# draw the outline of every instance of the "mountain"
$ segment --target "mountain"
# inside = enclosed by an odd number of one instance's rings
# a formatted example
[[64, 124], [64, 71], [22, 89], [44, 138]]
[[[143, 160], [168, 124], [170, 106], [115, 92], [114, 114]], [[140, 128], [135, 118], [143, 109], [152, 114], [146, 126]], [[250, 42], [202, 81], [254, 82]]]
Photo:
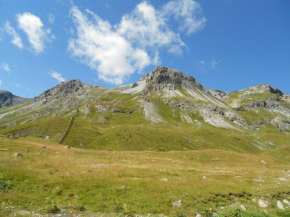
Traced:
[[55, 87], [44, 92], [37, 97], [24, 103], [0, 110], [0, 134], [9, 137], [19, 137], [28, 136], [45, 138], [57, 142], [77, 147], [112, 150], [182, 150], [212, 148], [242, 151], [260, 151], [285, 145], [290, 139], [290, 96], [285, 94], [277, 88], [265, 84], [247, 88], [237, 92], [228, 92], [206, 88], [193, 78], [177, 70], [158, 66], [155, 70], [141, 78], [138, 82], [110, 89], [83, 83], [79, 80], [73, 80], [59, 84]]
[[11, 92], [0, 90], [0, 108], [5, 107], [13, 106], [27, 101], [30, 100], [26, 98], [22, 98], [18, 96], [13, 95]]

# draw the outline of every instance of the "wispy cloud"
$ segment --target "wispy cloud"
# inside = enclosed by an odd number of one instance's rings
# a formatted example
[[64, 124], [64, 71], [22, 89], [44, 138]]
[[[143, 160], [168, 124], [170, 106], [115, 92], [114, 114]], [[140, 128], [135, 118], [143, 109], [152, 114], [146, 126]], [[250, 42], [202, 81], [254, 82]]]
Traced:
[[209, 61], [200, 60], [196, 65], [197, 65], [197, 66], [200, 70], [201, 71], [205, 73], [211, 70], [217, 69], [216, 68], [221, 62], [222, 61], [218, 61], [214, 59], [213, 59]]
[[50, 24], [54, 24], [55, 18], [53, 14], [51, 12], [48, 16], [48, 21]]
[[200, 30], [204, 27], [206, 22], [206, 18], [202, 15], [201, 7], [200, 6], [197, 2], [190, 0], [173, 0], [169, 2], [163, 7], [162, 13], [166, 16], [173, 16], [176, 20], [180, 21], [179, 26], [179, 31], [184, 32], [188, 35], [190, 35]]
[[0, 68], [1, 68], [7, 72], [10, 72], [11, 71], [9, 65], [6, 63], [2, 62], [1, 64], [0, 62]]
[[30, 43], [33, 49], [36, 54], [43, 52], [45, 47], [45, 43], [47, 42], [51, 42], [51, 40], [55, 37], [51, 34], [51, 30], [49, 29], [44, 28], [44, 26], [40, 18], [28, 12], [25, 13], [17, 15], [18, 27], [24, 31], [27, 35]]
[[[205, 22], [205, 18], [194, 16], [201, 11], [198, 4], [192, 0], [182, 0], [178, 1], [171, 1], [172, 5], [166, 5], [159, 10], [155, 8], [146, 1], [139, 3], [132, 12], [123, 16], [119, 23], [113, 26], [107, 21], [103, 20], [96, 14], [88, 10], [85, 12], [80, 11], [75, 5], [71, 10], [71, 16], [76, 28], [76, 33], [69, 41], [68, 48], [71, 52], [73, 56], [78, 57], [80, 61], [97, 71], [99, 79], [116, 84], [121, 84], [131, 75], [136, 72], [140, 72], [146, 67], [160, 62], [159, 55], [160, 49], [164, 49], [171, 53], [178, 55], [182, 54], [185, 43], [181, 40], [179, 31], [187, 34], [191, 34], [201, 29]], [[169, 25], [172, 18], [178, 20], [181, 24], [178, 32], [173, 31]], [[173, 12], [169, 9], [174, 6], [180, 8]], [[185, 12], [182, 8], [188, 9]]]
[[2, 85], [2, 80], [0, 80], [0, 88]]
[[51, 75], [51, 77], [56, 79], [59, 83], [67, 81], [66, 80], [62, 75], [62, 74], [55, 71], [52, 71], [50, 75]]
[[12, 38], [11, 43], [18, 47], [18, 48], [23, 49], [24, 46], [23, 45], [21, 37], [19, 35], [12, 26], [11, 26], [9, 21], [6, 21], [5, 26], [4, 24], [4, 29], [7, 34], [9, 34]]

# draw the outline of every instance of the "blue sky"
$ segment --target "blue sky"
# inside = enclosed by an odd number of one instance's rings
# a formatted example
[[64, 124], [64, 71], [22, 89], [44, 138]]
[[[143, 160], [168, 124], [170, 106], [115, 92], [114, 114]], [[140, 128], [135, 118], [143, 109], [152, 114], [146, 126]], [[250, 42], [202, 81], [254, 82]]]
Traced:
[[177, 69], [194, 77], [206, 87], [230, 91], [239, 90], [249, 86], [265, 83], [275, 86], [285, 92], [290, 94], [290, 0], [217, 0], [213, 1], [199, 0], [169, 0], [147, 1], [133, 0], [129, 1], [109, 0], [48, 0], [44, 1], [34, 0], [0, 0], [0, 89], [8, 90], [17, 95], [25, 97], [33, 97], [65, 80], [77, 78], [87, 83], [109, 87], [134, 82], [146, 73], [152, 71], [157, 64]]

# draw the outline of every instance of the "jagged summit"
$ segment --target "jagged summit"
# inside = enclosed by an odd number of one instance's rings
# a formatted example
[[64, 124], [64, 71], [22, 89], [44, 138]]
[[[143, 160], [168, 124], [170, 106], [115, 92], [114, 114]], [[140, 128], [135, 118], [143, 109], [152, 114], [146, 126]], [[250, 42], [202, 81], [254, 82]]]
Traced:
[[94, 88], [100, 88], [100, 86], [91, 85], [86, 83], [81, 82], [79, 79], [73, 79], [66, 82], [62, 82], [56, 86], [52, 88], [45, 91], [37, 97], [35, 99], [36, 103], [38, 101], [42, 101], [42, 100], [51, 98], [53, 96], [60, 95], [63, 97], [67, 96], [67, 95], [75, 93], [79, 91], [80, 90], [90, 90]]
[[166, 67], [162, 66], [157, 66], [154, 71], [150, 72], [152, 73], [147, 73], [143, 78], [146, 82], [147, 86], [147, 90], [151, 91], [152, 90], [160, 90], [164, 88], [172, 89], [176, 89], [178, 85], [186, 88], [191, 87], [196, 87], [200, 89], [203, 89], [202, 85], [194, 80], [196, 79], [191, 76], [189, 76], [180, 71]]
[[146, 73], [146, 75], [142, 78], [146, 80], [146, 83], [151, 83], [160, 84], [162, 83], [167, 84], [180, 85], [184, 83], [188, 83], [195, 84], [197, 83], [195, 79], [191, 76], [189, 76], [180, 71], [166, 67], [162, 66], [157, 66], [154, 71], [153, 71], [150, 73]]

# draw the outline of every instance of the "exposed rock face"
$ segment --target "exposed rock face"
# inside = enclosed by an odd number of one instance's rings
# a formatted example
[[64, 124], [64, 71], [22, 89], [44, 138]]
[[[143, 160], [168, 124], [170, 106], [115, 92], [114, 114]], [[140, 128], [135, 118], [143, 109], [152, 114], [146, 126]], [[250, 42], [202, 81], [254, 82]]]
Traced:
[[0, 108], [5, 107], [7, 107], [20, 104], [29, 100], [31, 99], [25, 98], [23, 98], [13, 95], [11, 92], [5, 91], [0, 90]]
[[58, 98], [64, 97], [68, 95], [76, 92], [80, 90], [87, 89], [87, 90], [92, 89], [95, 87], [95, 86], [83, 83], [79, 80], [78, 79], [74, 79], [67, 82], [63, 82], [55, 87], [48, 90], [44, 92], [33, 100], [36, 102], [43, 101], [43, 100], [46, 101], [55, 96], [58, 95]]
[[227, 98], [229, 93], [229, 92], [222, 91], [218, 90], [210, 89], [206, 89], [207, 93], [208, 93], [214, 97], [218, 99], [223, 100]]
[[282, 91], [270, 85], [264, 84], [261, 85], [255, 86], [247, 88], [241, 91], [245, 92], [243, 93], [245, 94], [254, 94], [263, 93], [267, 92], [279, 95], [279, 96], [283, 96], [284, 95]]
[[271, 125], [279, 129], [280, 131], [285, 132], [286, 130], [290, 130], [290, 119], [284, 118], [280, 116], [277, 117], [271, 120]]
[[181, 72], [177, 70], [172, 69], [165, 67], [157, 66], [154, 71], [145, 75], [146, 84], [145, 92], [150, 93], [158, 91], [162, 91], [162, 89], [176, 90], [178, 86], [184, 87], [184, 88], [188, 87], [193, 88], [191, 87], [195, 87], [199, 89], [203, 89], [203, 86], [195, 80], [192, 76], [188, 76]]

